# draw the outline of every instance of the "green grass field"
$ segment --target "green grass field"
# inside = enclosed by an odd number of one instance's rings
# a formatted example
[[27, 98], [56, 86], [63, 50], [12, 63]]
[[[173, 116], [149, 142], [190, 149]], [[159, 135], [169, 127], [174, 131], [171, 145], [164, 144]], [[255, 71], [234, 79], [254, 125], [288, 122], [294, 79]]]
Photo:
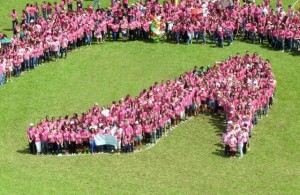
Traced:
[[[103, 45], [95, 45], [72, 52], [67, 59], [41, 66], [29, 72], [0, 88], [0, 194], [89, 194], [93, 193], [106, 194], [269, 194], [300, 194], [300, 148], [299, 144], [300, 110], [300, 94], [299, 83], [300, 59], [299, 54], [279, 52], [268, 48], [236, 41], [232, 46], [222, 49], [210, 45], [204, 46], [195, 44], [190, 46], [183, 45], [143, 43], [145, 42], [113, 43], [109, 42]], [[278, 83], [277, 87], [275, 103], [268, 117], [264, 118], [254, 129], [250, 152], [241, 160], [224, 158], [220, 145], [220, 134], [223, 129], [222, 119], [209, 115], [203, 115], [193, 119], [177, 128], [154, 147], [140, 153], [124, 155], [86, 155], [73, 157], [33, 156], [28, 153], [25, 132], [30, 122], [36, 122], [47, 115], [56, 116], [82, 112], [97, 102], [101, 105], [109, 104], [113, 100], [118, 100], [128, 94], [137, 95], [141, 90], [162, 79], [171, 79], [194, 66], [212, 64], [238, 52], [243, 53], [248, 50], [252, 53], [256, 51], [264, 58], [270, 59]], [[10, 28], [10, 21], [7, 15], [14, 6], [20, 9], [25, 5], [25, 0], [1, 1], [0, 13], [1, 19], [1, 29]]]

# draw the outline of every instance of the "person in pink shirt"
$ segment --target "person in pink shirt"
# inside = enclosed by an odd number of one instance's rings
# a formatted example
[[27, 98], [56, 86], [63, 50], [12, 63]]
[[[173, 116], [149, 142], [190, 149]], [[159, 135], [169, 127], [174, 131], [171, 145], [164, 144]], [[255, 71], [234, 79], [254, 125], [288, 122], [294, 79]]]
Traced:
[[114, 20], [111, 26], [111, 27], [113, 34], [113, 41], [117, 41], [119, 36], [119, 23], [115, 20]]
[[83, 127], [81, 131], [80, 130], [82, 140], [83, 152], [87, 152], [85, 153], [88, 154], [90, 147], [89, 139], [90, 135], [89, 131], [85, 128], [87, 127]]
[[141, 149], [141, 142], [143, 138], [142, 135], [142, 127], [137, 120], [134, 125], [133, 132], [134, 130], [134, 135], [137, 149], [140, 151]]
[[37, 155], [40, 155], [42, 150], [41, 149], [41, 135], [38, 129], [39, 128], [36, 128], [33, 135], [34, 141], [36, 148]]
[[24, 63], [24, 69], [25, 71], [29, 71], [30, 67], [30, 52], [28, 48], [25, 48], [25, 51], [23, 55]]
[[143, 129], [145, 141], [145, 143], [150, 144], [151, 140], [151, 123], [150, 125], [148, 120], [147, 120], [143, 122]]
[[237, 138], [238, 149], [240, 153], [239, 159], [240, 158], [244, 157], [243, 156], [244, 139], [244, 133], [243, 135], [244, 131], [242, 130], [240, 131], [239, 132]]
[[55, 57], [55, 61], [59, 60], [58, 59], [58, 56], [60, 44], [58, 40], [57, 39], [56, 37], [52, 42], [51, 45], [51, 50], [53, 54]]
[[69, 13], [71, 11], [73, 11], [73, 0], [67, 0], [67, 5]]
[[45, 127], [47, 126], [44, 126], [42, 131], [41, 132], [41, 142], [42, 154], [47, 155], [49, 153], [49, 149], [48, 140], [49, 130]]
[[45, 20], [47, 17], [47, 5], [46, 1], [42, 1], [44, 2], [41, 4], [42, 15]]
[[291, 28], [287, 28], [286, 33], [285, 31], [286, 35], [285, 33], [285, 39], [287, 40], [285, 40], [287, 48], [289, 52], [292, 50], [292, 45], [293, 37], [294, 33], [289, 29]]
[[237, 143], [237, 140], [234, 134], [232, 133], [230, 138], [229, 141], [230, 151], [231, 155], [230, 158], [236, 158]]
[[29, 147], [31, 154], [35, 154], [36, 152], [36, 148], [34, 140], [34, 135], [36, 128], [35, 128], [33, 123], [30, 123], [30, 126], [27, 130], [27, 137], [29, 145]]
[[96, 150], [95, 149], [95, 141], [94, 137], [96, 134], [95, 129], [93, 126], [90, 130], [89, 137], [90, 149], [90, 153], [93, 154], [94, 154]]
[[117, 144], [115, 149], [119, 155], [121, 151], [121, 138], [123, 137], [122, 132], [122, 130], [119, 126], [118, 124], [116, 127], [117, 129], [115, 133], [114, 132], [114, 136], [115, 136], [117, 140]]
[[76, 151], [76, 133], [73, 128], [70, 128], [70, 139], [69, 143], [70, 147], [70, 151], [71, 155], [75, 155]]
[[122, 1], [123, 6], [126, 10], [128, 7], [129, 0], [122, 0]]
[[224, 151], [225, 157], [230, 157], [230, 148], [229, 144], [230, 138], [230, 133], [227, 131], [223, 133], [222, 137], [222, 141], [224, 145]]
[[123, 19], [120, 23], [120, 31], [121, 29], [122, 37], [123, 41], [127, 41], [128, 39], [128, 23], [126, 19]]
[[99, 44], [101, 39], [101, 44], [102, 42], [103, 44], [102, 34], [101, 21], [97, 22], [96, 21], [95, 31], [94, 35], [95, 34], [96, 41], [97, 39], [97, 44]]
[[52, 156], [55, 152], [56, 154], [56, 141], [55, 143], [56, 132], [55, 130], [51, 130], [51, 132], [48, 136], [48, 137], [49, 152]]
[[83, 148], [82, 142], [83, 144], [81, 130], [82, 129], [78, 128], [75, 136], [76, 144], [77, 153], [80, 154], [82, 154]]
[[130, 144], [132, 139], [132, 135], [130, 134], [126, 134], [128, 135], [124, 134], [123, 137], [122, 141], [123, 143], [124, 151], [125, 153], [129, 153], [130, 151]]
[[283, 52], [284, 52], [285, 42], [286, 33], [284, 28], [285, 28], [283, 25], [279, 31], [277, 43], [279, 47], [279, 49]]
[[63, 144], [64, 154], [68, 155], [70, 151], [70, 141], [71, 135], [70, 137], [70, 132], [67, 127], [64, 127], [63, 134], [62, 132], [63, 138]]
[[56, 147], [57, 148], [56, 153], [58, 156], [62, 156], [63, 140], [63, 136], [62, 132], [61, 132], [58, 130], [57, 129], [55, 137]]
[[18, 24], [18, 14], [15, 9], [13, 9], [10, 15], [12, 20], [12, 29], [14, 30], [16, 24]]
[[21, 64], [23, 60], [20, 56], [15, 56], [13, 59], [13, 64], [15, 72], [15, 76], [18, 77], [20, 76], [21, 70]]
[[63, 35], [63, 39], [62, 37], [60, 44], [61, 45], [60, 52], [60, 56], [62, 59], [63, 55], [64, 54], [65, 54], [65, 58], [64, 56], [65, 60], [67, 58], [68, 48], [68, 42], [69, 44], [68, 40], [67, 35]]
[[192, 37], [194, 33], [194, 26], [190, 21], [187, 26], [187, 30], [186, 28], [187, 32], [188, 39], [187, 42], [188, 46], [190, 44], [192, 44], [192, 38], [194, 37]]

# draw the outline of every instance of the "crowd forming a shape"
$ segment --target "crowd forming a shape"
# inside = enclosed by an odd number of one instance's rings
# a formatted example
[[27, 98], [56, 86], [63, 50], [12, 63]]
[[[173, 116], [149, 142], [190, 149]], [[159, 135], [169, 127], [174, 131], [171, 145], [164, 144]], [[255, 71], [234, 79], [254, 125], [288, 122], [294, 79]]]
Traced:
[[[47, 117], [38, 122], [35, 127], [32, 123], [27, 130], [27, 135], [31, 152], [39, 154], [80, 154], [85, 153], [122, 152], [127, 153], [142, 149], [140, 144], [144, 143], [148, 145], [155, 144], [157, 140], [164, 136], [182, 122], [201, 113], [214, 113], [224, 116], [227, 127], [222, 137], [225, 147], [225, 155], [235, 158], [237, 149], [239, 149], [240, 157], [249, 149], [249, 142], [253, 128], [263, 116], [267, 116], [269, 110], [273, 104], [274, 94], [276, 84], [269, 60], [263, 60], [255, 52], [252, 56], [247, 52], [243, 57], [239, 54], [230, 57], [225, 61], [217, 62], [206, 70], [196, 67], [181, 75], [177, 79], [159, 83], [155, 82], [148, 90], [144, 89], [135, 98], [128, 95], [117, 102], [113, 101], [112, 105], [101, 107], [97, 104], [80, 115], [67, 116], [56, 119]], [[115, 148], [111, 146], [95, 146], [94, 135], [108, 135], [115, 136], [118, 144]]]

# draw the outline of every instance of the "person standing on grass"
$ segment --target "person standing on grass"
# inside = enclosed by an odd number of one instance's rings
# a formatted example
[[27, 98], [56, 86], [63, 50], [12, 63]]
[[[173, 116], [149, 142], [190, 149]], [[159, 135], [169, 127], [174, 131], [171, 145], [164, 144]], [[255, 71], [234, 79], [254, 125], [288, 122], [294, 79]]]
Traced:
[[97, 9], [100, 4], [100, 0], [93, 0], [93, 8], [96, 9]]
[[249, 147], [249, 140], [250, 142], [249, 137], [249, 132], [246, 130], [249, 130], [245, 127], [242, 128], [243, 132], [243, 154], [246, 154], [247, 152], [247, 147]]
[[82, 142], [83, 144], [82, 139], [81, 131], [80, 130], [82, 129], [77, 129], [76, 136], [75, 134], [76, 143], [76, 147], [78, 154], [82, 154], [82, 149], [83, 147]]
[[36, 148], [34, 140], [34, 136], [36, 128], [35, 128], [33, 123], [30, 123], [30, 127], [27, 130], [27, 136], [29, 144], [29, 147], [31, 154], [35, 154], [36, 152]]
[[122, 141], [123, 141], [124, 151], [126, 153], [130, 153], [130, 144], [132, 137], [130, 134], [124, 134]]
[[70, 147], [70, 151], [71, 155], [75, 155], [76, 151], [76, 133], [73, 128], [71, 128], [70, 135], [70, 142], [69, 140]]
[[73, 0], [67, 0], [67, 5], [69, 13], [71, 11], [73, 11]]
[[36, 154], [39, 155], [41, 154], [41, 135], [38, 129], [38, 127], [37, 127], [34, 132], [33, 137], [34, 137], [34, 141], [36, 148]]
[[134, 135], [136, 144], [135, 144], [138, 150], [140, 151], [141, 149], [141, 142], [143, 138], [142, 135], [142, 127], [137, 120], [134, 125]]
[[82, 0], [77, 0], [76, 4], [77, 6], [77, 12], [83, 8], [83, 5]]
[[5, 64], [2, 63], [3, 60], [0, 60], [0, 86], [4, 85], [5, 83], [6, 77], [5, 68]]
[[146, 144], [150, 144], [151, 142], [151, 125], [150, 125], [148, 120], [147, 120], [142, 124], [144, 124], [143, 127], [144, 136]]
[[285, 28], [283, 25], [279, 31], [278, 38], [279, 49], [283, 52], [284, 52], [285, 44], [285, 37], [286, 35]]
[[94, 34], [98, 45], [100, 43], [100, 39], [102, 44], [102, 35], [101, 31], [102, 31], [101, 27], [100, 23], [101, 25], [101, 20], [97, 22], [96, 23], [95, 30]]
[[120, 23], [120, 27], [122, 35], [122, 39], [123, 41], [127, 41], [128, 37], [128, 21], [124, 18]]
[[113, 40], [114, 42], [118, 40], [119, 28], [119, 22], [118, 24], [117, 20], [114, 20], [111, 26], [113, 34]]
[[47, 126], [44, 126], [42, 131], [41, 134], [41, 144], [42, 154], [47, 155], [49, 152], [49, 147], [48, 142], [49, 130], [45, 127]]
[[224, 153], [226, 157], [229, 157], [230, 155], [230, 148], [229, 143], [230, 135], [227, 131], [225, 132], [224, 132], [222, 136], [222, 140], [224, 144]]
[[13, 59], [13, 64], [15, 72], [15, 76], [18, 77], [20, 76], [21, 70], [21, 65], [22, 61], [19, 57], [15, 56]]
[[45, 20], [47, 17], [47, 5], [46, 1], [42, 1], [44, 2], [41, 4], [42, 15]]
[[15, 9], [13, 9], [10, 15], [12, 20], [12, 30], [16, 29], [15, 28], [15, 25], [18, 24], [18, 14]]
[[65, 58], [66, 60], [68, 49], [68, 40], [67, 35], [63, 35], [63, 39], [62, 37], [60, 44], [61, 45], [60, 52], [60, 56], [62, 59], [64, 53], [65, 55], [64, 59]]
[[63, 140], [63, 133], [62, 135], [61, 131], [57, 130], [56, 133], [57, 131], [55, 138], [56, 146], [57, 150], [56, 153], [58, 156], [62, 156]]
[[25, 66], [24, 67], [24, 71], [29, 71], [30, 69], [30, 52], [28, 46], [27, 48], [26, 46], [25, 51], [23, 55], [24, 64]]
[[237, 140], [234, 133], [231, 133], [231, 136], [229, 140], [230, 152], [231, 156], [230, 154], [230, 158], [236, 158], [237, 142]]
[[240, 131], [239, 131], [237, 139], [238, 149], [240, 154], [239, 158], [242, 158], [243, 156], [244, 139], [244, 131], [242, 130]]
[[287, 45], [286, 43], [286, 45], [289, 52], [292, 50], [293, 44], [293, 39], [294, 33], [289, 29], [291, 28], [287, 28], [287, 29], [285, 36]]
[[188, 44], [192, 44], [192, 38], [194, 37], [192, 37], [194, 33], [194, 24], [193, 26], [192, 22], [189, 22], [187, 25], [187, 30], [186, 28], [188, 39], [187, 44], [190, 45]]
[[89, 134], [90, 149], [90, 153], [93, 154], [95, 153], [95, 141], [94, 137], [96, 134], [95, 129], [96, 128], [92, 127]]
[[55, 57], [55, 61], [58, 61], [59, 44], [60, 44], [58, 40], [57, 39], [56, 37], [51, 43], [51, 50]]
[[52, 156], [54, 153], [56, 153], [56, 144], [55, 142], [56, 132], [55, 130], [51, 130], [51, 132], [48, 136], [49, 151]]
[[117, 125], [117, 129], [115, 133], [114, 134], [115, 138], [116, 136], [117, 144], [115, 149], [118, 154], [120, 154], [121, 150], [121, 143], [122, 133], [122, 129], [118, 126], [120, 125]]
[[128, 8], [129, 0], [122, 0], [123, 7], [126, 9]]
[[10, 82], [8, 81], [12, 82], [13, 70], [12, 60], [7, 60], [6, 58], [6, 68], [5, 66], [6, 70], [6, 82]]
[[63, 144], [64, 152], [65, 154], [69, 154], [70, 150], [70, 140], [71, 138], [70, 133], [67, 127], [64, 127], [63, 134]]

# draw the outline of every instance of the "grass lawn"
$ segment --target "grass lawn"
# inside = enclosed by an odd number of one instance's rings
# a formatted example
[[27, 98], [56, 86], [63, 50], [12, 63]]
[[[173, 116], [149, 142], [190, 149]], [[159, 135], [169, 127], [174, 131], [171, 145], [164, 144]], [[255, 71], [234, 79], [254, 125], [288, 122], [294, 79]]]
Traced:
[[[299, 54], [279, 52], [268, 48], [236, 41], [232, 46], [223, 49], [210, 45], [204, 46], [195, 44], [190, 46], [167, 44], [156, 44], [140, 42], [118, 43], [107, 42], [103, 45], [94, 45], [70, 53], [67, 60], [46, 64], [17, 78], [0, 88], [0, 194], [51, 194], [89, 194], [93, 193], [106, 194], [239, 194], [297, 194], [300, 190], [300, 149], [299, 145], [300, 109], [299, 71], [300, 71]], [[30, 122], [36, 122], [47, 115], [56, 116], [82, 112], [97, 102], [101, 105], [109, 104], [113, 100], [118, 100], [128, 94], [137, 95], [141, 90], [162, 79], [171, 79], [194, 66], [212, 64], [238, 52], [243, 54], [247, 49], [252, 53], [256, 51], [264, 58], [270, 59], [278, 83], [277, 87], [275, 103], [268, 117], [264, 117], [254, 129], [250, 152], [241, 160], [224, 158], [220, 145], [220, 134], [223, 129], [222, 119], [209, 115], [203, 115], [193, 119], [177, 128], [154, 147], [141, 153], [122, 155], [86, 155], [73, 157], [33, 156], [28, 153], [25, 132]], [[27, 1], [6, 1], [1, 3], [1, 29], [10, 28], [10, 23], [4, 11], [17, 6], [21, 8]]]
[[300, 7], [300, 1], [296, 1], [298, 2], [294, 5], [295, 10], [297, 11]]

